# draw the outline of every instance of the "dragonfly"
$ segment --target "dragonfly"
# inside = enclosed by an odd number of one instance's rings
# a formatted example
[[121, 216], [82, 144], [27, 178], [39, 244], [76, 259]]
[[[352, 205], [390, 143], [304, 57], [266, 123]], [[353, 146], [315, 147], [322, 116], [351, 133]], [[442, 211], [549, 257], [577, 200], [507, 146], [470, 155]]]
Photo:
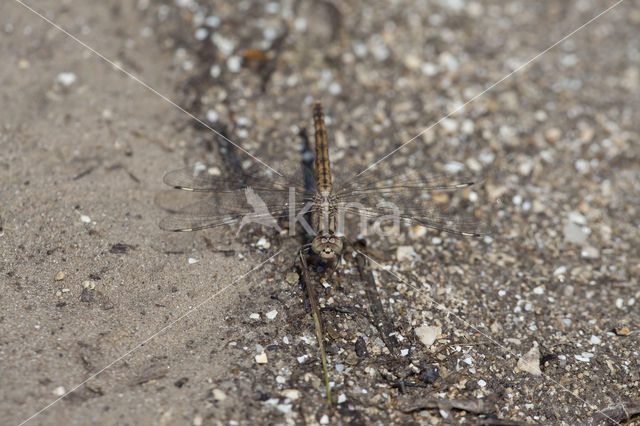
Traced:
[[[313, 253], [329, 261], [335, 260], [342, 255], [345, 245], [345, 232], [350, 223], [357, 222], [361, 235], [364, 228], [387, 233], [390, 225], [398, 232], [398, 224], [416, 225], [461, 236], [480, 236], [485, 234], [483, 224], [476, 220], [467, 220], [459, 216], [448, 214], [434, 199], [434, 193], [460, 190], [474, 185], [474, 181], [457, 178], [446, 173], [427, 173], [413, 170], [397, 175], [381, 176], [375, 173], [362, 174], [341, 183], [333, 181], [329, 152], [329, 145], [322, 104], [315, 101], [313, 108], [315, 137], [314, 178], [312, 182], [305, 184], [298, 179], [268, 173], [239, 170], [221, 170], [217, 167], [193, 166], [171, 171], [164, 176], [164, 182], [182, 194], [200, 193], [198, 198], [177, 197], [169, 211], [170, 215], [161, 220], [160, 227], [164, 230], [176, 232], [188, 232], [221, 227], [238, 227], [237, 235], [247, 224], [257, 224], [281, 231], [279, 223], [288, 219], [290, 235], [295, 231], [297, 222], [313, 238], [307, 246]], [[311, 225], [304, 219], [311, 215]]]

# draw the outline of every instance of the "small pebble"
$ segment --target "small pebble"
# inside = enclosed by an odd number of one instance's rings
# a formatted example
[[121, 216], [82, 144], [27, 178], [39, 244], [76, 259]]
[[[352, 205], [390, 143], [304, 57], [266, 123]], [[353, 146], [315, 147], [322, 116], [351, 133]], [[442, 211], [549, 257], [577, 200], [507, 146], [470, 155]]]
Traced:
[[227, 397], [226, 393], [220, 389], [217, 388], [212, 391], [212, 394], [215, 400], [220, 401], [224, 401]]
[[293, 285], [297, 284], [299, 281], [299, 277], [298, 273], [291, 271], [286, 274], [285, 280], [288, 284]]
[[418, 376], [421, 381], [427, 384], [431, 384], [435, 383], [440, 376], [438, 367], [434, 365], [427, 365], [424, 369], [420, 371], [419, 376]]
[[595, 259], [599, 258], [600, 254], [599, 250], [596, 248], [592, 246], [585, 246], [581, 251], [581, 255], [583, 258], [590, 259]]
[[58, 386], [53, 390], [53, 394], [56, 396], [61, 396], [65, 394], [66, 392], [65, 388], [62, 386]]
[[487, 384], [487, 382], [481, 379], [477, 381], [477, 384], [481, 387], [485, 387]]
[[202, 426], [204, 418], [199, 414], [194, 416], [192, 423], [195, 426]]
[[416, 254], [412, 246], [398, 246], [396, 256], [399, 262], [400, 261], [409, 260], [413, 258]]
[[631, 331], [630, 330], [629, 326], [625, 326], [627, 325], [615, 329], [617, 335], [620, 336], [625, 336], [629, 335]]
[[449, 118], [445, 118], [447, 119], [442, 120], [440, 124], [446, 134], [452, 134], [457, 133], [458, 129], [458, 123], [456, 120]]
[[291, 413], [292, 409], [292, 404], [278, 404], [276, 408], [281, 412], [284, 414], [288, 414]]
[[249, 315], [250, 319], [255, 320], [259, 320], [260, 318], [260, 314], [256, 313], [253, 313]]
[[256, 244], [259, 247], [265, 249], [267, 249], [271, 247], [271, 245], [268, 240], [264, 237], [261, 237]]
[[215, 109], [209, 109], [206, 114], [206, 119], [210, 122], [217, 122], [219, 118], [219, 116]]
[[601, 339], [598, 336], [592, 335], [590, 339], [590, 343], [596, 345], [600, 344], [601, 343]]
[[81, 215], [80, 220], [85, 223], [89, 223], [91, 222], [91, 218], [89, 216], [85, 215]]
[[198, 262], [198, 260], [194, 258], [188, 258], [188, 263], [190, 264], [194, 264]]
[[415, 329], [416, 335], [420, 340], [427, 348], [431, 346], [442, 332], [441, 327], [437, 326], [422, 326]]
[[74, 83], [77, 79], [77, 77], [75, 73], [71, 72], [62, 72], [58, 74], [56, 78], [56, 82], [66, 87], [68, 87]]
[[320, 420], [320, 424], [329, 424], [329, 418], [326, 414], [322, 416]]
[[540, 369], [540, 353], [538, 347], [538, 343], [534, 341], [533, 347], [522, 357], [518, 360], [516, 368], [516, 372], [521, 371], [527, 372], [535, 376], [540, 376], [542, 373]]
[[567, 222], [564, 228], [563, 227], [564, 238], [566, 242], [580, 245], [584, 245], [587, 239], [587, 235], [585, 233], [582, 228], [573, 222]]
[[230, 57], [229, 57], [226, 63], [228, 68], [230, 72], [235, 73], [239, 72], [241, 70], [242, 64], [242, 59], [238, 56], [232, 56]]
[[90, 280], [87, 280], [83, 282], [82, 285], [83, 288], [91, 290], [95, 288], [95, 282]]
[[264, 315], [268, 318], [266, 319], [273, 320], [277, 315], [277, 310], [273, 310], [268, 312]]
[[585, 225], [587, 224], [587, 220], [585, 216], [577, 212], [570, 212], [568, 215], [568, 219], [572, 222], [579, 225]]
[[206, 26], [214, 28], [219, 26], [221, 21], [219, 17], [215, 16], [212, 15], [205, 18], [204, 23]]
[[208, 30], [205, 28], [199, 28], [195, 31], [194, 36], [194, 38], [199, 41], [201, 41], [208, 37]]
[[560, 140], [562, 136], [562, 132], [560, 129], [556, 128], [549, 128], [545, 133], [545, 137], [548, 142], [553, 143], [554, 143]]
[[556, 268], [553, 273], [554, 276], [563, 275], [567, 272], [567, 268], [565, 266], [561, 266], [557, 268]]
[[286, 398], [288, 398], [292, 400], [296, 400], [300, 398], [301, 394], [297, 389], [286, 389], [282, 391], [282, 395]]
[[593, 353], [586, 352], [582, 352], [582, 354], [578, 355], [576, 353], [575, 358], [578, 360], [584, 362], [589, 363], [591, 358], [595, 356], [594, 355]]
[[62, 271], [61, 271], [57, 273], [54, 278], [55, 281], [60, 281], [64, 279], [65, 277], [65, 273]]
[[261, 364], [266, 364], [268, 361], [266, 353], [263, 352], [263, 353], [256, 355], [255, 358], [256, 363]]

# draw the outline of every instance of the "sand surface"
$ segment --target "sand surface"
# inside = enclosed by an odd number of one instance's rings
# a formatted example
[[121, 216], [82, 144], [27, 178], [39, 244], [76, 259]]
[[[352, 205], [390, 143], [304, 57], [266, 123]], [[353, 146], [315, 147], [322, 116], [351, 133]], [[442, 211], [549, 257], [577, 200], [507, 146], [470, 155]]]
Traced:
[[[13, 0], [0, 4], [0, 289], [0, 416], [2, 424], [349, 424], [471, 424], [501, 420], [537, 424], [621, 421], [616, 404], [623, 404], [630, 415], [640, 410], [640, 255], [640, 1], [626, 0], [547, 52], [536, 56], [611, 6], [615, 1], [502, 1], [204, 2], [39, 1], [30, 3], [43, 18]], [[410, 170], [466, 170], [483, 179], [472, 188], [440, 201], [469, 212], [487, 225], [490, 235], [472, 239], [413, 228], [389, 237], [366, 237], [370, 255], [390, 271], [372, 265], [382, 309], [370, 314], [370, 291], [349, 255], [334, 275], [311, 274], [322, 306], [334, 407], [327, 407], [318, 348], [305, 291], [296, 280], [294, 260], [301, 238], [255, 227], [235, 236], [236, 229], [173, 234], [157, 226], [164, 214], [157, 201], [165, 172], [198, 162], [223, 169], [236, 157], [241, 167], [251, 167], [251, 158], [241, 152], [225, 156], [223, 140], [187, 115], [180, 107], [288, 176], [297, 177], [305, 134], [312, 136], [311, 101], [324, 101], [333, 163], [338, 175], [350, 176], [420, 135], [380, 164], [375, 173], [393, 175]], [[393, 327], [391, 339], [378, 324], [378, 313]], [[471, 99], [468, 105], [445, 120], [439, 120]]]

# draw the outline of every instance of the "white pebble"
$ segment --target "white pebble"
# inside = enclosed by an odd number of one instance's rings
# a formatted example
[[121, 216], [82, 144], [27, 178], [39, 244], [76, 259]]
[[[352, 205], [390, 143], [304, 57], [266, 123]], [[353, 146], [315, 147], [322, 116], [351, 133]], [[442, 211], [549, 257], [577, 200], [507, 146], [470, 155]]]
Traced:
[[281, 412], [285, 414], [289, 414], [291, 412], [292, 408], [292, 404], [278, 404], [276, 408]]
[[260, 318], [260, 314], [258, 313], [253, 313], [249, 315], [250, 319], [255, 320], [259, 320]]
[[425, 326], [418, 327], [415, 331], [416, 335], [420, 340], [427, 348], [431, 346], [442, 332], [441, 327], [437, 326], [429, 326], [423, 325]]
[[515, 195], [512, 199], [513, 204], [516, 205], [521, 205], [523, 201], [523, 200], [522, 196], [518, 195]]
[[271, 41], [275, 39], [278, 35], [278, 33], [275, 28], [268, 27], [263, 30], [263, 35], [265, 39]]
[[199, 41], [201, 41], [208, 37], [208, 30], [205, 28], [199, 28], [195, 31], [194, 35], [195, 39]]
[[448, 172], [453, 174], [461, 172], [465, 167], [463, 163], [455, 161], [450, 161], [444, 165], [445, 170]]
[[221, 72], [221, 69], [219, 65], [216, 64], [211, 66], [209, 73], [212, 78], [216, 78], [220, 76]]
[[600, 344], [601, 343], [601, 339], [598, 336], [592, 335], [590, 339], [590, 343], [596, 345]]
[[266, 313], [266, 315], [267, 319], [272, 320], [277, 316], [277, 310], [273, 310], [271, 311]]
[[198, 262], [198, 260], [194, 258], [188, 258], [188, 263], [190, 264], [194, 264]]
[[540, 369], [540, 354], [538, 346], [538, 343], [534, 341], [533, 347], [523, 356], [517, 361], [516, 372], [521, 371], [526, 372], [535, 376], [540, 376], [542, 373]]
[[300, 398], [301, 394], [299, 390], [295, 389], [286, 389], [281, 392], [283, 396], [292, 400], [296, 400]]
[[89, 216], [85, 215], [81, 215], [80, 220], [85, 223], [89, 223], [91, 222], [91, 218]]
[[477, 381], [479, 382], [477, 382], [480, 387], [485, 387], [487, 384], [487, 382], [481, 379], [479, 380]]
[[229, 57], [226, 63], [228, 68], [230, 72], [236, 73], [240, 71], [241, 69], [242, 63], [242, 59], [238, 56], [232, 56], [230, 57]]
[[218, 401], [224, 401], [227, 397], [227, 396], [222, 390], [215, 388], [212, 393], [214, 399]]
[[53, 394], [56, 396], [61, 396], [65, 394], [66, 392], [65, 388], [62, 386], [58, 386], [53, 390]]
[[592, 246], [585, 246], [581, 251], [581, 255], [583, 258], [590, 259], [598, 259], [600, 254], [598, 249]]
[[575, 358], [580, 361], [584, 362], [589, 363], [591, 358], [595, 356], [594, 355], [593, 353], [585, 352], [581, 352], [583, 353], [579, 355], [575, 355]]
[[577, 212], [570, 212], [568, 215], [568, 219], [572, 222], [579, 225], [586, 225], [587, 221], [585, 216]]
[[209, 122], [214, 122], [218, 121], [219, 116], [217, 112], [213, 109], [209, 109], [206, 114], [206, 117]]
[[416, 254], [412, 246], [400, 246], [397, 248], [397, 252], [396, 256], [399, 262], [400, 261], [409, 260], [415, 256]]
[[458, 124], [456, 120], [449, 118], [445, 118], [447, 119], [442, 120], [440, 124], [445, 132], [449, 134], [452, 134], [458, 131]]
[[228, 56], [234, 51], [235, 47], [235, 43], [231, 40], [223, 36], [218, 33], [216, 33], [211, 37], [212, 41], [224, 56]]
[[565, 266], [561, 266], [557, 268], [556, 268], [553, 273], [554, 276], [562, 275], [566, 273], [567, 272], [567, 268]]
[[265, 237], [261, 237], [256, 244], [257, 244], [258, 247], [266, 249], [270, 248], [271, 245]]
[[66, 87], [70, 86], [71, 85], [77, 80], [77, 76], [75, 73], [71, 72], [62, 72], [57, 75], [56, 80], [58, 83]]
[[256, 363], [261, 364], [266, 364], [268, 361], [266, 353], [263, 352], [255, 356], [255, 359]]
[[210, 16], [206, 17], [204, 22], [206, 26], [214, 28], [219, 26], [220, 24], [220, 18], [216, 17], [218, 16]]
[[299, 17], [295, 19], [294, 23], [294, 27], [297, 32], [305, 32], [307, 28], [307, 24], [306, 19], [302, 17]]
[[326, 414], [322, 416], [320, 420], [320, 424], [329, 424], [329, 418]]
[[533, 293], [539, 295], [540, 295], [544, 294], [545, 290], [543, 286], [538, 286], [533, 289]]
[[426, 62], [422, 64], [421, 69], [422, 73], [428, 76], [433, 76], [437, 74], [438, 72], [438, 66], [430, 62]]

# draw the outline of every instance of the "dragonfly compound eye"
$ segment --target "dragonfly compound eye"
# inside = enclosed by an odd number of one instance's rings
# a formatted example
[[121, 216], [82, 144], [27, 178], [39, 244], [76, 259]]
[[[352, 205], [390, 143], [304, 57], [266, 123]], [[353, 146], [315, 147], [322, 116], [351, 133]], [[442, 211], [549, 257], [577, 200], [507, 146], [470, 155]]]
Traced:
[[343, 244], [341, 239], [331, 236], [317, 236], [312, 242], [311, 249], [317, 254], [326, 259], [332, 259], [341, 254], [343, 248]]

